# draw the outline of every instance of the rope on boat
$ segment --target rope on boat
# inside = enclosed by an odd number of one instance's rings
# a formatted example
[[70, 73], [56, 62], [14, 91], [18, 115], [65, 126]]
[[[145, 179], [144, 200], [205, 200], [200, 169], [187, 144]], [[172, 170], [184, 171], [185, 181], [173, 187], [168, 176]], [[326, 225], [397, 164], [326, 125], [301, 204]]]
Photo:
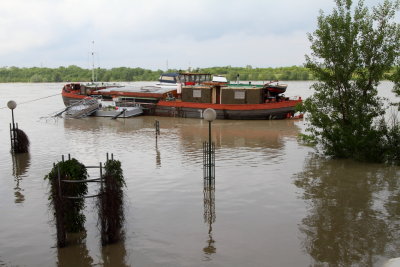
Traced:
[[[61, 93], [56, 93], [58, 94], [55, 94], [39, 98], [23, 102], [18, 103], [18, 105], [29, 103], [37, 101], [48, 98], [56, 96], [59, 96], [60, 94]], [[6, 106], [2, 107], [0, 107], [0, 111], [2, 109], [9, 108]]]

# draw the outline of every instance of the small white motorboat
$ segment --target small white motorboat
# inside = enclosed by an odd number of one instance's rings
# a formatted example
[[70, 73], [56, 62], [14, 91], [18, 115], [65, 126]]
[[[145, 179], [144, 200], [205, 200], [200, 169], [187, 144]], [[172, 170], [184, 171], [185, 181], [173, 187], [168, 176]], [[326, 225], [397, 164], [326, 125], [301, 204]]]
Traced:
[[90, 98], [86, 98], [76, 102], [66, 108], [64, 111], [67, 118], [80, 118], [92, 115], [94, 112], [100, 108], [100, 104], [97, 99]]
[[143, 109], [140, 105], [128, 106], [124, 107], [116, 106], [114, 102], [107, 104], [104, 103], [106, 102], [102, 102], [100, 108], [95, 111], [92, 115], [92, 116], [103, 117], [111, 117], [112, 119], [121, 118], [127, 118], [141, 115], [143, 113]]

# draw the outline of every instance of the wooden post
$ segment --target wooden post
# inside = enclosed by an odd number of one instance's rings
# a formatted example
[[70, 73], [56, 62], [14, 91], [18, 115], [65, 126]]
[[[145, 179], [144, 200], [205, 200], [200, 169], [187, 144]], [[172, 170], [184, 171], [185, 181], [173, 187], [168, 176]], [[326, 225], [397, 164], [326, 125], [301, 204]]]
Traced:
[[64, 210], [62, 194], [61, 189], [61, 178], [60, 169], [58, 166], [57, 171], [58, 173], [57, 177], [58, 178], [53, 180], [53, 190], [57, 190], [53, 196], [53, 201], [55, 212], [56, 221], [57, 237], [57, 246], [61, 248], [66, 246], [66, 234], [64, 218]]

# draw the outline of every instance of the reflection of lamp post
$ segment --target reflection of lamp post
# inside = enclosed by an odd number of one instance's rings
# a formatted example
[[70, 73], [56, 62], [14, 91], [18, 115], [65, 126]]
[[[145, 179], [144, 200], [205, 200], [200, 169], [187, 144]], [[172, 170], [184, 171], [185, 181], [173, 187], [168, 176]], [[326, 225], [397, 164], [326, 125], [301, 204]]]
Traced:
[[215, 206], [215, 180], [211, 181], [211, 179], [208, 181], [204, 181], [204, 222], [208, 224], [209, 228], [208, 229], [208, 236], [207, 245], [203, 250], [206, 255], [207, 258], [212, 254], [216, 253], [215, 240], [213, 239], [212, 232], [212, 224], [216, 221]]
[[216, 118], [216, 112], [215, 110], [211, 108], [207, 108], [203, 113], [203, 118], [207, 121], [209, 122], [209, 141], [208, 148], [209, 156], [208, 154], [209, 166], [209, 178], [211, 182], [212, 175], [212, 171], [211, 167], [212, 163], [211, 154], [211, 122], [215, 120]]
[[12, 144], [12, 148], [15, 152], [16, 138], [16, 133], [15, 129], [14, 116], [13, 111], [16, 107], [17, 105], [15, 101], [11, 100], [7, 103], [8, 108], [11, 109], [12, 113], [12, 138], [11, 140]]

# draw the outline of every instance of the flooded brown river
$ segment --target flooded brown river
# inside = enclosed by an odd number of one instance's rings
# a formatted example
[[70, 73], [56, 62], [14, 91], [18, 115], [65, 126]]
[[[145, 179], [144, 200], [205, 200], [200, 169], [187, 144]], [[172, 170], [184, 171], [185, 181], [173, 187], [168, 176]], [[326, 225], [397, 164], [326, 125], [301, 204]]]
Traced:
[[[212, 123], [212, 137], [216, 144], [216, 170], [215, 191], [204, 190], [202, 162], [202, 142], [208, 139], [208, 124], [199, 119], [167, 118], [145, 116], [133, 118], [112, 120], [108, 118], [53, 119], [49, 115], [64, 108], [60, 94], [61, 84], [0, 84], [0, 225], [0, 266], [185, 266], [381, 266], [387, 259], [400, 256], [400, 168], [376, 164], [357, 163], [353, 161], [325, 159], [317, 154], [313, 148], [301, 145], [296, 136], [305, 129], [303, 120], [261, 121], [231, 121], [218, 120]], [[105, 161], [107, 151], [121, 161], [127, 185], [125, 189], [125, 241], [105, 247], [101, 246], [94, 199], [86, 199], [86, 232], [69, 236], [67, 248], [58, 249], [56, 245], [56, 231], [48, 199], [48, 184], [43, 178], [62, 157], [68, 154], [87, 165], [96, 165]], [[15, 120], [31, 141], [30, 153], [13, 156], [10, 152], [10, 133], [11, 111], [4, 106], [12, 98], [18, 105], [14, 112]], [[290, 82], [287, 95], [310, 96], [309, 82]], [[386, 82], [381, 87], [381, 94], [395, 100]], [[159, 119], [161, 133], [156, 144], [154, 121]], [[96, 185], [90, 185], [89, 192], [96, 192]], [[94, 170], [89, 170], [91, 177], [99, 176]]]

